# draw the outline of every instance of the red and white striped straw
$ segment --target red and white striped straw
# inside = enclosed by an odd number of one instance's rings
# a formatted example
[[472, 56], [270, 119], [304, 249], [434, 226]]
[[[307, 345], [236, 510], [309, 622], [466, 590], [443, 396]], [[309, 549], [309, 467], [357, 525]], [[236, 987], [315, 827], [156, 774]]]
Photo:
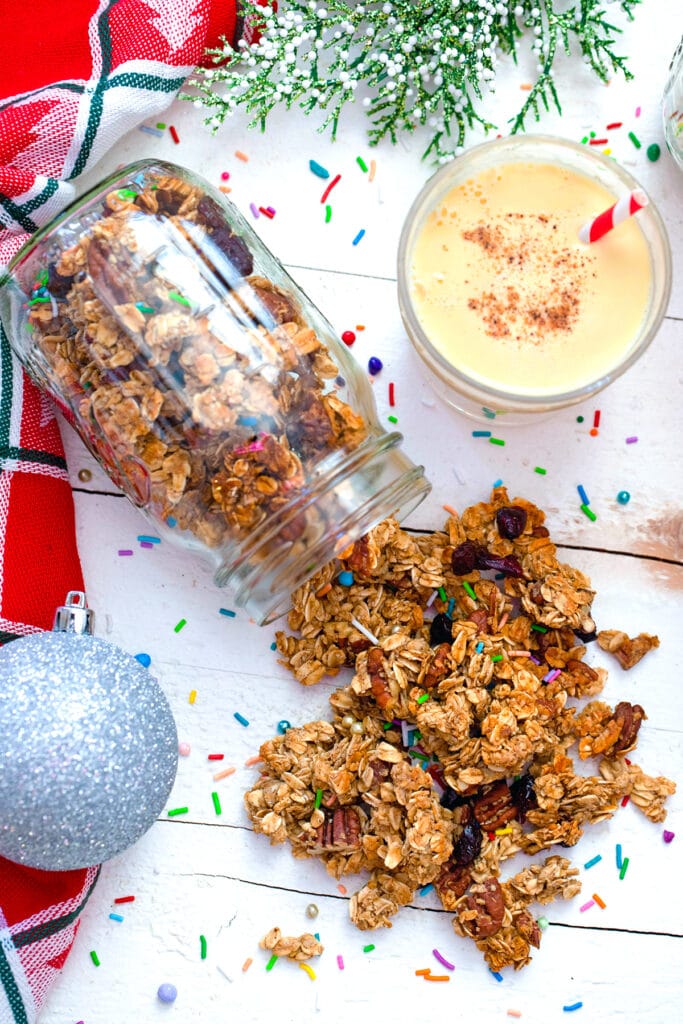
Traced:
[[618, 200], [615, 204], [592, 220], [583, 225], [579, 232], [579, 239], [586, 244], [597, 241], [611, 230], [644, 207], [648, 205], [649, 200], [643, 191], [639, 189], [635, 190]]

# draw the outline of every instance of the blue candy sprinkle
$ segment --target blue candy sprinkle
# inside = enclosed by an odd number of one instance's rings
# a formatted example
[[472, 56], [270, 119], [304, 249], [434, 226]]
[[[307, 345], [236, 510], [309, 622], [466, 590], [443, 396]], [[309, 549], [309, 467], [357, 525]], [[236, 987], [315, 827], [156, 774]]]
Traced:
[[383, 364], [381, 360], [376, 356], [372, 356], [368, 362], [368, 370], [370, 374], [374, 376], [380, 372], [383, 368]]
[[114, 913], [110, 913], [109, 916], [110, 919], [119, 922], [123, 922], [125, 918], [121, 915]]
[[477, 653], [481, 653], [484, 649], [484, 643], [483, 641], [479, 641], [476, 646], [476, 651]]
[[351, 245], [356, 246], [361, 241], [365, 234], [365, 229], [361, 229], [354, 238]]
[[426, 895], [434, 889], [434, 886], [431, 882], [423, 887], [419, 891], [419, 895], [422, 896]]
[[617, 500], [619, 504], [626, 505], [630, 500], [631, 496], [629, 492], [624, 490], [625, 491], [620, 491], [617, 495]]
[[583, 1003], [580, 1001], [574, 1004], [568, 1005], [563, 1005], [563, 1012], [572, 1012], [579, 1009], [583, 1006]]
[[151, 662], [151, 658], [149, 654], [142, 652], [135, 655], [135, 659], [145, 668], [149, 668]]
[[324, 167], [314, 160], [312, 158], [309, 162], [309, 167], [312, 172], [317, 176], [323, 179], [326, 179], [330, 177], [330, 172]]
[[240, 724], [246, 727], [249, 726], [249, 721], [239, 713], [235, 711], [234, 717]]
[[577, 490], [580, 497], [582, 503], [586, 505], [590, 505], [590, 502], [585, 490], [582, 485], [577, 485]]
[[160, 544], [161, 542], [159, 537], [148, 535], [137, 535], [137, 541], [142, 543], [143, 542], [154, 544]]
[[278, 722], [277, 727], [278, 732], [283, 735], [287, 730], [292, 728], [291, 723], [287, 720], [282, 720]]
[[502, 479], [497, 479], [493, 484], [493, 489], [494, 489], [502, 485], [503, 481]]
[[497, 980], [495, 981], [502, 982], [503, 980], [503, 975], [498, 972], [489, 969], [491, 974]]
[[159, 1000], [164, 1003], [173, 1003], [177, 997], [177, 990], [175, 986], [169, 983], [164, 983], [159, 986], [157, 993]]
[[176, 526], [177, 525], [177, 521], [174, 517], [170, 516], [168, 516], [166, 520], [167, 525], [172, 528]]
[[236, 612], [232, 610], [224, 608], [220, 608], [218, 612], [222, 615], [232, 618], [236, 617]]
[[351, 586], [354, 581], [354, 577], [352, 571], [345, 570], [340, 572], [337, 579], [339, 583], [343, 586]]

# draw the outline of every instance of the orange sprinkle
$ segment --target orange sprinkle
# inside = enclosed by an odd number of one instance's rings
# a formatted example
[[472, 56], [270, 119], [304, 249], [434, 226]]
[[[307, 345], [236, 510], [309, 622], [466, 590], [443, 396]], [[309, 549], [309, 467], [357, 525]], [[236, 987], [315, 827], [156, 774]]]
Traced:
[[343, 895], [346, 895], [348, 890], [347, 889], [344, 885], [340, 883], [337, 887], [338, 891]]
[[431, 968], [427, 968], [425, 969], [420, 969], [415, 971], [415, 975], [418, 976], [426, 976], [430, 974], [431, 974]]
[[509, 657], [530, 657], [530, 652], [525, 650], [518, 650], [509, 652]]
[[245, 766], [249, 767], [260, 762], [262, 759], [260, 755], [255, 755], [247, 759], [244, 763]]
[[249, 968], [253, 962], [252, 958], [247, 958], [242, 966], [242, 972], [246, 972]]
[[237, 150], [234, 154], [236, 158], [244, 162], [248, 162], [249, 158], [246, 154], [241, 151]]
[[448, 514], [457, 517], [458, 515], [457, 511], [451, 506], [445, 503], [442, 507]]
[[595, 902], [601, 909], [605, 909], [606, 905], [604, 901], [600, 898], [598, 894], [594, 893], [592, 897]]
[[369, 182], [373, 182], [376, 171], [376, 162], [373, 158], [370, 162], [370, 166], [368, 180]]
[[507, 1015], [512, 1017], [519, 1018], [522, 1016], [521, 1011], [514, 1009], [508, 1009], [507, 1011]]
[[230, 776], [235, 773], [236, 769], [235, 767], [231, 767], [224, 770], [213, 775], [213, 780], [218, 781]]
[[231, 192], [232, 191], [231, 187], [221, 185], [220, 187], [219, 185], [219, 189], [222, 193], [227, 194]]
[[509, 617], [509, 613], [505, 612], [500, 621], [498, 625], [498, 631], [502, 630], [507, 622]]
[[355, 328], [357, 331], [361, 331], [365, 330], [365, 325], [359, 324], [358, 323], [355, 327]]
[[315, 592], [315, 597], [322, 597], [329, 593], [332, 588], [332, 584], [329, 582], [322, 586], [319, 590]]
[[424, 981], [437, 982], [448, 982], [451, 980], [450, 976], [440, 976], [428, 974], [424, 976]]
[[530, 83], [522, 83], [519, 88], [524, 91], [530, 91], [532, 88], [532, 84]]
[[590, 436], [594, 437], [598, 436], [599, 432], [597, 428], [591, 428], [590, 432], [589, 430]]

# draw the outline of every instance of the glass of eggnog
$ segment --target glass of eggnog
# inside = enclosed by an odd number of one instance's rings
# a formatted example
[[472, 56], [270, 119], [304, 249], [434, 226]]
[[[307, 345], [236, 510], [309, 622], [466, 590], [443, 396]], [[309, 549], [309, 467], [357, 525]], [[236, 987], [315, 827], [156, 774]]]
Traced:
[[[549, 412], [579, 402], [601, 390], [635, 363], [654, 338], [665, 312], [671, 288], [671, 254], [662, 219], [632, 177], [614, 161], [584, 146], [541, 134], [500, 139], [479, 145], [440, 168], [415, 199], [403, 227], [398, 252], [398, 294], [403, 323], [436, 391], [449, 405], [477, 419], [505, 414], [506, 422], [528, 421], [528, 414]], [[644, 206], [593, 241], [584, 241], [586, 226], [620, 200], [620, 210], [635, 190]]]

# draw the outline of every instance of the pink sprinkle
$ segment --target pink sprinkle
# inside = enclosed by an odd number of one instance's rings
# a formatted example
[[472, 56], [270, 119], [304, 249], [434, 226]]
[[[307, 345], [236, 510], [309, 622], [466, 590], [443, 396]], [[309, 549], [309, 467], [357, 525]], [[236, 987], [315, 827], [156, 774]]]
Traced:
[[181, 741], [178, 745], [178, 752], [180, 756], [188, 756], [191, 751], [191, 747], [189, 743], [185, 741]]
[[432, 949], [433, 954], [440, 964], [449, 970], [455, 970], [455, 965], [446, 960], [439, 952], [437, 949]]
[[346, 895], [348, 891], [346, 887], [342, 884], [340, 882], [337, 887], [338, 891], [343, 895]]
[[555, 680], [561, 673], [561, 669], [555, 669], [546, 674], [543, 678], [543, 682], [549, 683]]
[[641, 108], [642, 107], [638, 106], [635, 111], [635, 116], [636, 118], [640, 117], [641, 113]]
[[121, 556], [132, 556], [134, 552], [132, 550], [128, 549], [119, 549], [118, 551], [118, 555]]
[[592, 899], [590, 900], [580, 907], [580, 912], [584, 912], [588, 910], [595, 905], [595, 901]]
[[626, 438], [626, 443], [628, 444], [632, 444], [637, 442], [639, 437], [635, 436], [631, 436]]
[[220, 174], [221, 180], [225, 181], [229, 180], [230, 176], [230, 172], [224, 171]]
[[249, 205], [250, 209], [252, 213], [255, 218], [259, 218], [260, 215], [259, 210], [255, 203], [251, 202]]
[[270, 216], [275, 216], [276, 212], [276, 211], [272, 206], [268, 206], [267, 208], [266, 206], [267, 211], [272, 215]]
[[344, 961], [342, 956], [338, 954], [337, 959], [338, 968], [341, 970], [344, 970]]
[[675, 837], [675, 833], [664, 829], [663, 834], [663, 838], [665, 843], [671, 843]]

